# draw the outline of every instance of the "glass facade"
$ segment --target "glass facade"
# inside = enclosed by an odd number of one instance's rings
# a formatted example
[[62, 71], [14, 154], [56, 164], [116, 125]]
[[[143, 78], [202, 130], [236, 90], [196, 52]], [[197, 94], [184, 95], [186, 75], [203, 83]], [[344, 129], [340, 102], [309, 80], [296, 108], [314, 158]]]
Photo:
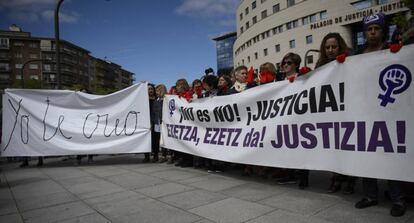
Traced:
[[217, 66], [218, 74], [230, 72], [233, 68], [233, 45], [236, 39], [236, 33], [235, 33], [231, 35], [226, 35], [222, 37], [215, 38], [216, 42], [217, 60]]

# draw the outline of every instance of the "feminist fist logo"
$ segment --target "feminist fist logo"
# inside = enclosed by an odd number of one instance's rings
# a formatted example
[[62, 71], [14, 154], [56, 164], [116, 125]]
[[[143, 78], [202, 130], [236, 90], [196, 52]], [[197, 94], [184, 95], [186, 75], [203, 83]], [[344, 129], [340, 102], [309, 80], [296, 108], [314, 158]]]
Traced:
[[389, 103], [394, 103], [395, 99], [391, 96], [396, 95], [401, 93], [405, 91], [410, 85], [412, 78], [410, 71], [404, 66], [399, 64], [395, 64], [387, 67], [381, 71], [379, 78], [379, 84], [381, 88], [385, 93], [378, 96], [381, 101], [380, 105], [385, 107]]
[[173, 99], [172, 98], [169, 102], [169, 106], [170, 116], [172, 116], [175, 110], [175, 100]]

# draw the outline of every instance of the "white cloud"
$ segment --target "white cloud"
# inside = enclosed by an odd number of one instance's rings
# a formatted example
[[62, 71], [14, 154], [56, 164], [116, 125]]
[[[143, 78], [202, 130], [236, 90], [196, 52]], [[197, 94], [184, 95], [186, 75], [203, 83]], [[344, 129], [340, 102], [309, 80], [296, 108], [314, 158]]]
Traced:
[[[60, 12], [59, 13], [59, 20], [60, 22], [75, 23], [77, 22], [80, 16], [79, 14], [75, 12], [71, 12], [68, 14]], [[54, 19], [54, 11], [52, 10], [46, 10], [41, 13], [41, 14], [43, 18], [47, 20], [51, 20]]]
[[235, 14], [237, 7], [241, 0], [184, 0], [182, 4], [175, 9], [175, 12], [180, 15], [200, 18], [204, 19], [208, 19], [217, 21], [219, 25], [225, 26], [234, 25], [236, 22], [229, 22], [229, 20], [235, 20]]
[[[54, 10], [56, 6], [56, 0], [0, 0], [0, 13], [2, 13], [12, 20], [17, 22], [39, 22], [40, 20], [53, 21], [54, 17]], [[77, 22], [80, 16], [77, 12], [60, 11], [59, 14], [60, 18], [60, 22], [75, 23]], [[70, 2], [70, 0], [67, 1]]]

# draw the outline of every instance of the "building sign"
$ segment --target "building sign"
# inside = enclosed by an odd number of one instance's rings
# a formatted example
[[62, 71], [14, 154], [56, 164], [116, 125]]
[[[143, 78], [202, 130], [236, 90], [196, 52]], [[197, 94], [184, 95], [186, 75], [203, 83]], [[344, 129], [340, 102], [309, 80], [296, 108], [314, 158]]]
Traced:
[[325, 20], [310, 24], [310, 29], [312, 30], [328, 26], [335, 24], [343, 24], [343, 25], [361, 21], [363, 17], [378, 13], [380, 12], [385, 14], [394, 13], [402, 9], [406, 9], [405, 6], [404, 2], [400, 1], [399, 1], [391, 3], [380, 5], [362, 10], [352, 13]]

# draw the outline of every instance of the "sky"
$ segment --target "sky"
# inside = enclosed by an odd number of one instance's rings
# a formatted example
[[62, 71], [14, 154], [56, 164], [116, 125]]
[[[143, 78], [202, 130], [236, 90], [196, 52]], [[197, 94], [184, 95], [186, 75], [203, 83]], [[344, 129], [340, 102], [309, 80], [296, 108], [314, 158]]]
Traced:
[[[122, 66], [122, 68], [134, 73], [137, 81], [146, 81], [156, 84], [165, 84], [169, 87], [174, 85], [177, 79], [186, 78], [190, 83], [203, 75], [206, 68], [212, 67], [216, 72], [217, 68], [215, 42], [212, 38], [224, 33], [236, 31], [236, 20], [235, 13], [240, 0], [99, 0], [65, 0], [60, 7], [60, 38], [90, 51], [92, 56], [102, 59], [106, 57], [110, 61]], [[11, 24], [15, 24], [35, 37], [47, 37], [54, 38], [54, 11], [57, 0], [0, 0], [0, 30], [7, 30]]]

